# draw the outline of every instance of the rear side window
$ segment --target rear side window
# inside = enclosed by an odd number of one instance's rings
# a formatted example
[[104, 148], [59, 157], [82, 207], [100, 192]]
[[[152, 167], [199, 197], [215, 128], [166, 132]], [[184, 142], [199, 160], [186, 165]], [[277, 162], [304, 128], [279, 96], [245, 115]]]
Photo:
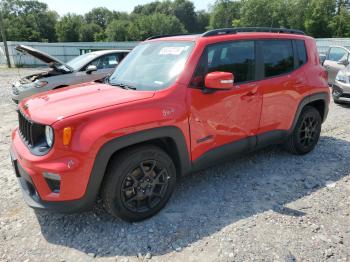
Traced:
[[335, 61], [339, 61], [344, 57], [346, 57], [348, 53], [345, 49], [338, 47], [332, 47], [329, 52], [328, 57], [327, 61], [328, 60]]
[[305, 45], [304, 41], [300, 40], [294, 40], [296, 45], [297, 52], [298, 64], [298, 68], [307, 62], [307, 54]]
[[255, 46], [254, 41], [237, 41], [233, 42], [227, 42], [208, 46], [202, 56], [198, 65], [191, 83], [191, 86], [198, 87], [204, 87], [204, 78], [206, 74], [215, 71], [230, 72], [234, 74], [235, 82], [236, 83], [251, 81], [255, 79]]
[[265, 77], [269, 77], [281, 75], [290, 72], [294, 70], [294, 59], [292, 41], [290, 40], [265, 40], [261, 41], [262, 47], [262, 52], [264, 67], [264, 73]]

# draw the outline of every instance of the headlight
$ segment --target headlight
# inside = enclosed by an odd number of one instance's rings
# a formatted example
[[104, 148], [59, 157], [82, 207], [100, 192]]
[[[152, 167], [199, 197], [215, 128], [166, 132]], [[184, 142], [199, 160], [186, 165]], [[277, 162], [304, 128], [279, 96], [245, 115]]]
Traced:
[[46, 141], [48, 146], [51, 147], [53, 143], [54, 139], [54, 134], [53, 130], [50, 126], [46, 126], [45, 129], [45, 135]]
[[37, 79], [34, 83], [34, 86], [37, 88], [41, 88], [47, 85], [48, 83], [49, 82], [38, 80]]

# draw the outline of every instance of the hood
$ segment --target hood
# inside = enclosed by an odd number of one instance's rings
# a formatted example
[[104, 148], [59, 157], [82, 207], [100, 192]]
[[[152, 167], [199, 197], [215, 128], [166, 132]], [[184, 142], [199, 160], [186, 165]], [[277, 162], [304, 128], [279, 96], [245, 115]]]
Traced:
[[58, 59], [47, 54], [41, 51], [25, 45], [17, 45], [15, 49], [20, 52], [23, 53], [28, 54], [38, 59], [43, 62], [48, 64], [53, 63], [64, 66], [71, 71], [73, 71], [73, 69]]
[[39, 94], [23, 100], [19, 105], [19, 108], [31, 119], [35, 122], [43, 124], [50, 125], [59, 120], [72, 116], [94, 110], [122, 104], [144, 99], [150, 98], [154, 96], [155, 91], [143, 91], [127, 90], [117, 87], [105, 84], [93, 83], [87, 83], [73, 86], [67, 88], [59, 89]]

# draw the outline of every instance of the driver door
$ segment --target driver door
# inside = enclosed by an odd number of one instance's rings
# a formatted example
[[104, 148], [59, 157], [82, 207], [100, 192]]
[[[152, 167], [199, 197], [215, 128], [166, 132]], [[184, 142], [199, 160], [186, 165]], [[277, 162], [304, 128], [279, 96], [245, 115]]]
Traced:
[[[259, 83], [257, 82], [255, 50], [255, 41], [235, 41], [211, 45], [207, 46], [201, 58], [188, 90], [190, 99], [191, 111], [190, 120], [191, 142], [192, 160], [195, 162], [199, 159], [203, 158], [203, 154], [210, 152], [220, 155], [218, 151], [210, 149], [217, 149], [232, 145], [233, 150], [241, 151], [247, 150], [254, 146], [256, 141], [256, 133], [259, 127], [262, 103], [262, 97], [259, 91]], [[234, 76], [234, 84], [232, 88], [228, 90], [206, 90], [204, 84], [205, 75], [210, 72], [216, 72], [214, 71], [231, 72]]]

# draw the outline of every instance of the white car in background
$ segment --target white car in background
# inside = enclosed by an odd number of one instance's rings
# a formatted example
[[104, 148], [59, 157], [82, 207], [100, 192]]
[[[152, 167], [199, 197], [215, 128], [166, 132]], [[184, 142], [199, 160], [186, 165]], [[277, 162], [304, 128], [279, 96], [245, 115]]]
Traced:
[[34, 57], [45, 63], [47, 63], [50, 69], [42, 72], [27, 76], [12, 84], [12, 98], [15, 103], [19, 103], [22, 99], [38, 93], [76, 84], [99, 80], [104, 78], [112, 73], [115, 68], [130, 51], [131, 50], [109, 50], [97, 51], [81, 55], [73, 59], [66, 63], [62, 62], [56, 58], [36, 49], [23, 45], [18, 45], [16, 50]]

